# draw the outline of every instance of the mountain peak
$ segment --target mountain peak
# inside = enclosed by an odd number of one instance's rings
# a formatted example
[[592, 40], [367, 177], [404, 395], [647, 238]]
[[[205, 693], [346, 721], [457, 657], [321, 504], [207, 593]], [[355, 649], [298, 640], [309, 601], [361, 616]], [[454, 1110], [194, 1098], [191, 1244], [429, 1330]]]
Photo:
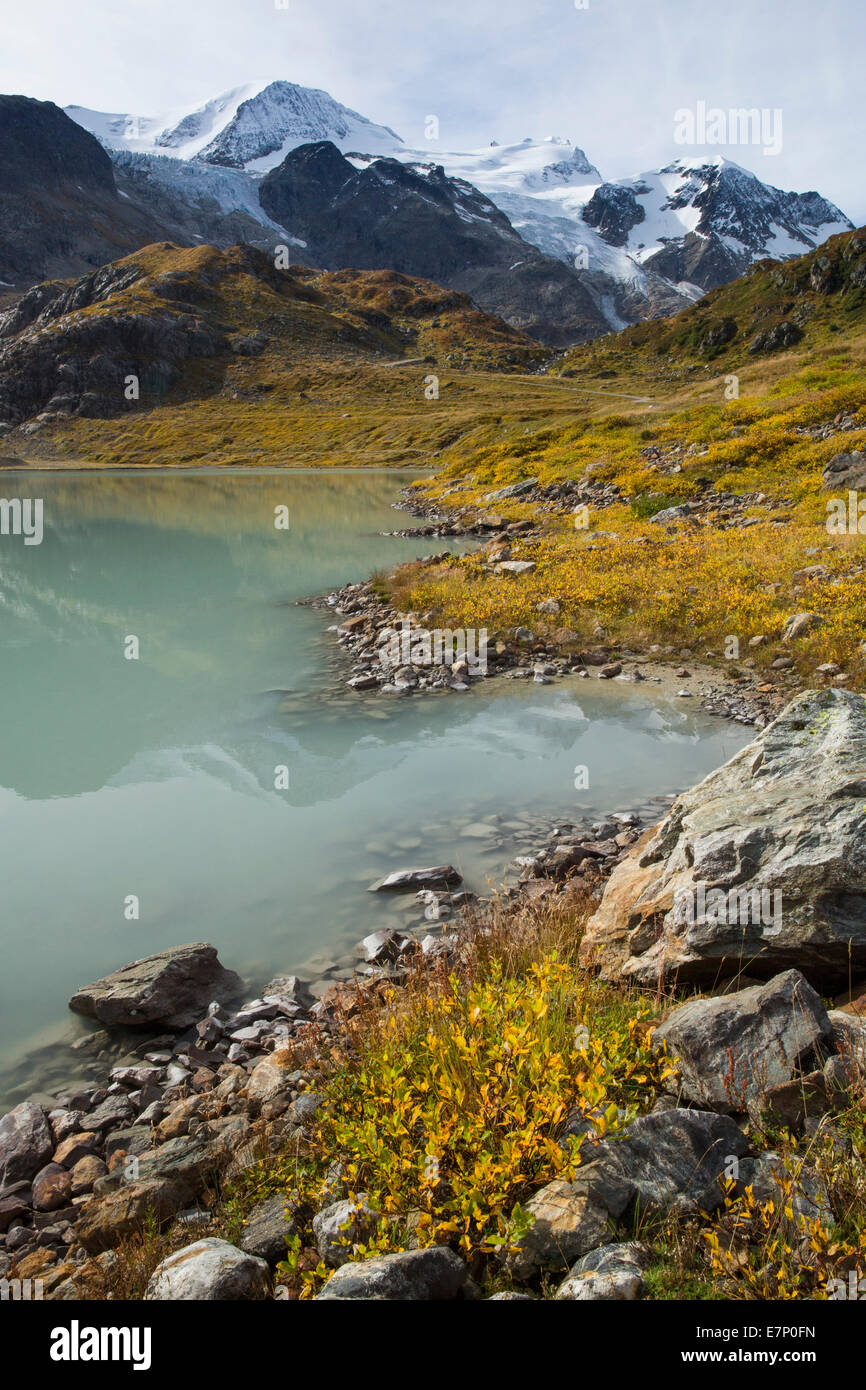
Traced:
[[398, 135], [388, 127], [380, 126], [335, 100], [325, 91], [274, 78], [239, 85], [194, 108], [150, 116], [138, 116], [128, 113], [102, 113], [78, 106], [66, 107], [67, 115], [93, 133], [109, 149], [154, 154], [261, 172], [278, 165], [290, 150], [302, 144], [330, 139], [344, 153], [356, 149], [373, 154], [393, 153], [403, 145]]

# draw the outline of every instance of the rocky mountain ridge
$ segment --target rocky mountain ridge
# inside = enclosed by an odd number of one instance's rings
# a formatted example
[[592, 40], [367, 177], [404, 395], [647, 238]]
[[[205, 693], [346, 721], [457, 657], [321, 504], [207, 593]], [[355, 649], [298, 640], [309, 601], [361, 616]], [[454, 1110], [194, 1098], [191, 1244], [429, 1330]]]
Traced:
[[758, 258], [801, 254], [852, 225], [839, 209], [816, 192], [788, 193], [763, 183], [752, 173], [722, 156], [680, 158], [661, 168], [612, 182], [606, 181], [581, 148], [562, 138], [532, 139], [465, 152], [446, 149], [437, 133], [425, 130], [426, 144], [408, 145], [388, 127], [377, 126], [320, 92], [279, 81], [239, 88], [178, 119], [176, 113], [163, 117], [106, 116], [72, 107], [68, 111], [111, 150], [168, 153], [203, 164], [228, 165], [256, 177], [275, 168], [297, 145], [329, 139], [345, 154], [368, 159], [384, 155], [413, 165], [441, 166], [449, 176], [469, 181], [507, 215], [518, 234], [538, 249], [580, 269], [587, 282], [605, 277], [616, 285], [605, 308], [608, 329], [680, 307], [702, 291], [731, 279]]

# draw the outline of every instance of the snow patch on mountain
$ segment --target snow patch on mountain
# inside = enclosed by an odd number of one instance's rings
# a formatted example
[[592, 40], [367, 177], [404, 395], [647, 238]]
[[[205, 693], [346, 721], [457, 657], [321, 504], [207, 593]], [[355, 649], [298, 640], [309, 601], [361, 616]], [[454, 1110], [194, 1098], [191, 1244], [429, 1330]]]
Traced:
[[328, 139], [344, 152], [357, 148], [374, 153], [396, 153], [403, 143], [393, 130], [376, 124], [332, 98], [328, 93], [280, 80], [247, 84], [233, 89], [192, 110], [168, 112], [158, 116], [137, 116], [126, 113], [102, 113], [74, 105], [66, 108], [67, 115], [93, 133], [108, 149], [167, 155], [184, 160], [195, 160], [262, 173], [280, 164], [290, 150], [302, 144]]
[[118, 175], [129, 173], [144, 178], [193, 204], [202, 204], [206, 200], [213, 200], [223, 213], [244, 212], [265, 227], [278, 231], [284, 230], [262, 210], [258, 194], [258, 180], [244, 171], [215, 166], [196, 160], [184, 161], [164, 155], [119, 151], [114, 154], [113, 161]]

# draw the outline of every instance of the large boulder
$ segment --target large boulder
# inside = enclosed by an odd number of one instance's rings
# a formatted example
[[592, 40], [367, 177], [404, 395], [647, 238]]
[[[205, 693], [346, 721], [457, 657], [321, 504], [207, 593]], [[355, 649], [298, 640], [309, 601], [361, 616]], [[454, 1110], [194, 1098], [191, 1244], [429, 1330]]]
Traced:
[[76, 1229], [77, 1239], [90, 1251], [109, 1249], [125, 1236], [140, 1232], [148, 1220], [163, 1225], [181, 1208], [191, 1202], [229, 1166], [235, 1149], [244, 1139], [244, 1129], [240, 1126], [235, 1133], [211, 1137], [201, 1134], [177, 1137], [134, 1158], [134, 1164], [120, 1163], [96, 1182], [93, 1196], [83, 1207]]
[[819, 1053], [830, 1054], [835, 1048], [832, 1025], [818, 995], [799, 972], [791, 969], [767, 983], [716, 998], [692, 1000], [674, 1011], [653, 1034], [653, 1046], [664, 1045], [676, 1061], [683, 1097], [691, 1104], [709, 1110], [744, 1112], [765, 1090], [791, 1082], [796, 1072], [816, 1059]]
[[594, 1164], [603, 1170], [610, 1184], [616, 1179], [631, 1192], [626, 1212], [654, 1210], [689, 1215], [696, 1212], [716, 1210], [724, 1198], [720, 1178], [736, 1168], [736, 1162], [748, 1153], [748, 1142], [737, 1124], [728, 1116], [691, 1109], [671, 1109], [639, 1117], [620, 1133], [599, 1143], [594, 1149]]
[[831, 458], [822, 473], [822, 486], [826, 489], [851, 489], [858, 490], [866, 487], [866, 452], [855, 450], [850, 452], [841, 452]]
[[117, 1190], [91, 1200], [84, 1205], [75, 1228], [76, 1240], [89, 1252], [93, 1253], [111, 1249], [127, 1236], [141, 1235], [148, 1223], [155, 1222], [161, 1226], [170, 1220], [189, 1198], [182, 1184], [150, 1178], [146, 1181], [129, 1181]]
[[648, 985], [663, 981], [710, 983], [744, 972], [763, 979], [790, 968], [801, 969], [818, 988], [839, 989], [866, 965], [866, 699], [852, 692], [834, 688], [800, 695], [750, 744], [694, 788], [678, 798], [661, 824], [646, 834], [613, 872], [597, 912], [589, 921], [581, 948], [581, 963], [599, 968], [605, 978], [627, 977]]
[[467, 1266], [456, 1253], [445, 1247], [430, 1247], [344, 1264], [333, 1274], [316, 1297], [318, 1301], [332, 1300], [397, 1301], [445, 1301], [468, 1295], [471, 1289]]
[[240, 996], [243, 986], [239, 976], [220, 965], [215, 947], [207, 943], [193, 943], [169, 949], [133, 962], [76, 992], [69, 1003], [69, 1007], [108, 1026], [157, 1025], [178, 1031], [189, 1027], [198, 1020], [211, 1001], [227, 1002]]
[[51, 1159], [54, 1148], [53, 1134], [44, 1110], [36, 1103], [26, 1102], [17, 1106], [0, 1119], [0, 1189], [10, 1186], [17, 1182], [31, 1179]]
[[261, 1300], [269, 1295], [269, 1270], [265, 1261], [242, 1251], [226, 1241], [215, 1238], [205, 1238], [173, 1253], [156, 1268], [148, 1284], [145, 1296], [148, 1300], [194, 1301], [240, 1300]]

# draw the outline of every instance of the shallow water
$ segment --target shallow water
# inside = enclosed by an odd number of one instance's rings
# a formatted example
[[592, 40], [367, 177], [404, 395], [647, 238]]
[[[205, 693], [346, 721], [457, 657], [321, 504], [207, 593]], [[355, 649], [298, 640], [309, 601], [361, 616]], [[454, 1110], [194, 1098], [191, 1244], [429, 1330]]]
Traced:
[[[533, 843], [535, 821], [642, 807], [650, 796], [682, 790], [732, 754], [749, 734], [644, 686], [576, 679], [544, 686], [498, 680], [476, 685], [470, 693], [399, 698], [333, 694], [334, 644], [329, 615], [294, 602], [446, 542], [382, 537], [377, 532], [406, 523], [389, 505], [410, 475], [368, 473], [2, 474], [0, 495], [43, 498], [43, 544], [25, 547], [22, 536], [0, 535], [0, 1104], [20, 1099], [28, 1085], [20, 1061], [31, 1048], [75, 1037], [87, 1028], [65, 1008], [73, 989], [139, 956], [182, 942], [208, 939], [254, 989], [276, 972], [299, 968], [314, 976], [378, 925], [420, 921], [418, 905], [364, 891], [383, 872], [420, 863], [454, 862], [475, 890], [500, 881], [507, 860]], [[290, 531], [274, 530], [274, 507], [289, 506]], [[575, 791], [575, 766], [588, 767], [590, 789]], [[289, 789], [274, 790], [276, 766], [289, 767]], [[139, 638], [139, 660], [123, 656], [127, 637]], [[127, 921], [125, 903], [138, 897], [140, 917]]]

